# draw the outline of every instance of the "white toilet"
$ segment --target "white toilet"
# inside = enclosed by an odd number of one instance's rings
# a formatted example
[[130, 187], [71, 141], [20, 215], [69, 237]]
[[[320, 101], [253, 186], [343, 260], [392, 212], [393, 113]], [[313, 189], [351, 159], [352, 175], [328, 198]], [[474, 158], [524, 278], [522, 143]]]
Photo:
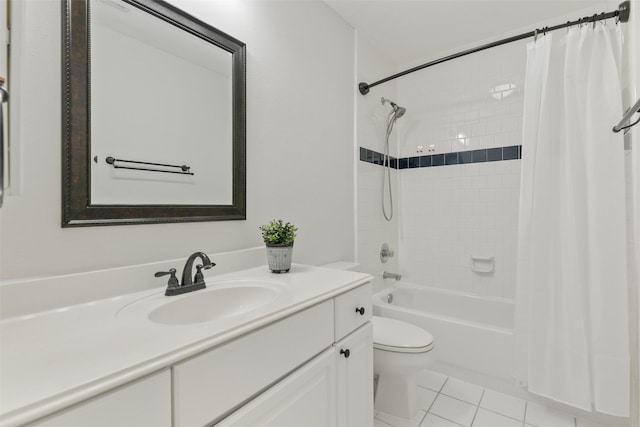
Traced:
[[[406, 322], [394, 319], [377, 316], [372, 316], [374, 349], [374, 371], [378, 378], [374, 405], [376, 410], [399, 418], [412, 419], [416, 416], [420, 408], [416, 377], [418, 372], [428, 367], [434, 359], [433, 352], [433, 336], [422, 328]], [[359, 271], [359, 264], [344, 262], [335, 262], [323, 267], [353, 271]]]
[[416, 382], [417, 372], [427, 368], [433, 360], [433, 338], [430, 333], [415, 325], [395, 319], [373, 316], [374, 364], [374, 370], [378, 377], [375, 401], [375, 409], [390, 415], [406, 419], [413, 419], [417, 414], [420, 408], [419, 396]]

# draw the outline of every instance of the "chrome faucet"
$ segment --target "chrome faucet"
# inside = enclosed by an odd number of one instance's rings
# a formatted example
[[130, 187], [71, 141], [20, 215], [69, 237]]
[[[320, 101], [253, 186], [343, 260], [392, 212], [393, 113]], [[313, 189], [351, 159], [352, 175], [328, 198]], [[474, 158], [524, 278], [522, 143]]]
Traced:
[[397, 281], [401, 280], [401, 275], [399, 274], [383, 271], [383, 279], [392, 278], [396, 280]]
[[[178, 283], [176, 275], [176, 269], [173, 268], [166, 272], [159, 272], [155, 273], [155, 277], [161, 277], [166, 275], [170, 275], [167, 288], [165, 292], [165, 296], [172, 296], [194, 291], [205, 288], [206, 286], [202, 269], [208, 270], [217, 264], [212, 262], [206, 254], [202, 252], [196, 252], [188, 257], [183, 270], [181, 283]], [[203, 264], [196, 265], [196, 272], [193, 278], [191, 276], [194, 262], [198, 258], [202, 259]]]

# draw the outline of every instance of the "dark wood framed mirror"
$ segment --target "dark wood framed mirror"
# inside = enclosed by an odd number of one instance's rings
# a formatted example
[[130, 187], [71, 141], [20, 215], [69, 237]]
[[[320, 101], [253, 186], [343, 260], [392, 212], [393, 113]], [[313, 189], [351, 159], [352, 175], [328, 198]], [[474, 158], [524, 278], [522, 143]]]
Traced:
[[[63, 0], [62, 117], [62, 227], [233, 220], [246, 220], [246, 71], [245, 44], [161, 0]], [[143, 15], [146, 24], [117, 24], [112, 28], [98, 31], [97, 25], [109, 20], [108, 14], [123, 16]], [[121, 59], [116, 56], [133, 45], [152, 47], [153, 53], [141, 60], [139, 52], [129, 51]], [[121, 42], [103, 50], [104, 43], [91, 44], [99, 35], [105, 40], [123, 38]], [[178, 58], [179, 66], [157, 63], [164, 57]], [[96, 20], [95, 9], [102, 7], [107, 15]], [[209, 75], [225, 75], [211, 87]], [[193, 111], [188, 111], [192, 99], [198, 98], [208, 109], [194, 102]], [[130, 65], [136, 61], [151, 68], [145, 71]], [[189, 39], [190, 47], [180, 46], [182, 39]], [[140, 42], [133, 32], [145, 32]], [[204, 77], [200, 84], [194, 76], [201, 73]], [[153, 33], [151, 27], [166, 26]], [[138, 90], [147, 81], [151, 87]], [[188, 93], [187, 82], [192, 86], [193, 94]], [[209, 70], [217, 67], [228, 71]]]

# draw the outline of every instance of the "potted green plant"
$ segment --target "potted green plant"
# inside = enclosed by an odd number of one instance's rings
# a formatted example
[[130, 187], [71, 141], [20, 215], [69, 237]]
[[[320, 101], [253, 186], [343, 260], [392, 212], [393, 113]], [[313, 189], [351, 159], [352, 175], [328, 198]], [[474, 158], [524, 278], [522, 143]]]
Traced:
[[274, 219], [260, 227], [262, 233], [262, 237], [266, 245], [267, 251], [267, 259], [270, 270], [274, 273], [285, 273], [289, 271], [291, 266], [293, 247], [294, 242], [298, 228], [289, 222], [285, 223], [281, 219], [277, 220]]

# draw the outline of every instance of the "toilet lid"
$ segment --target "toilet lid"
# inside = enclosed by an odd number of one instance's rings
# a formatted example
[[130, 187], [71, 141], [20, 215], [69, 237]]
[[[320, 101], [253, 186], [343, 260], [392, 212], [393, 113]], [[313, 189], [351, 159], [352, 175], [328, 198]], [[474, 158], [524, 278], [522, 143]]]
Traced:
[[382, 350], [411, 353], [427, 352], [433, 348], [433, 337], [430, 333], [419, 327], [409, 323], [394, 319], [376, 316], [372, 316], [374, 348]]

